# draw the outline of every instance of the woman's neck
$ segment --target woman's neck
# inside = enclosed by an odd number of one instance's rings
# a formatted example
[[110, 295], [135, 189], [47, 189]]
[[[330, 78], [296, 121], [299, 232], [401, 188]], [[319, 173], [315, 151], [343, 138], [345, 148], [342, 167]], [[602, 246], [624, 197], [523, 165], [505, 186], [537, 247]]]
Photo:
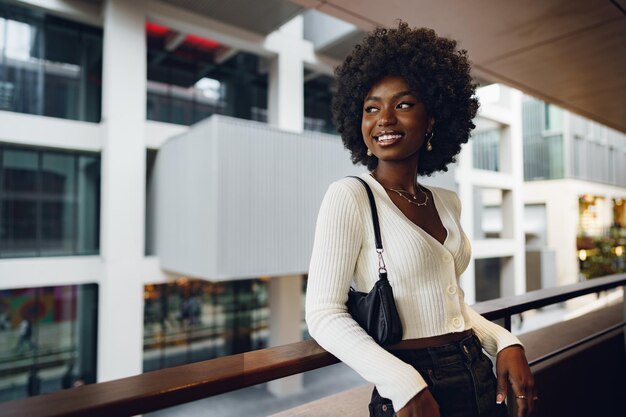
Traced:
[[417, 160], [411, 163], [398, 163], [379, 161], [378, 165], [372, 173], [373, 177], [385, 187], [388, 188], [400, 188], [414, 194], [418, 191], [415, 188], [417, 169]]

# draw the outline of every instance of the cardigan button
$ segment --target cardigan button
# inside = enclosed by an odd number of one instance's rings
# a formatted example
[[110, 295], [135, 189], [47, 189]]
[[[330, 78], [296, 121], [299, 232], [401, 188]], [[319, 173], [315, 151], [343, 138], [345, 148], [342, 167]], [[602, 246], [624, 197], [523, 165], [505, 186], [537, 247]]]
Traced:
[[447, 263], [451, 262], [452, 261], [452, 257], [451, 255], [446, 253], [443, 257], [443, 261]]
[[451, 295], [457, 294], [456, 293], [457, 291], [456, 286], [452, 285], [449, 285], [447, 288], [447, 292]]
[[461, 327], [462, 323], [461, 319], [457, 317], [454, 317], [452, 321], [453, 326], [459, 328], [457, 327]]

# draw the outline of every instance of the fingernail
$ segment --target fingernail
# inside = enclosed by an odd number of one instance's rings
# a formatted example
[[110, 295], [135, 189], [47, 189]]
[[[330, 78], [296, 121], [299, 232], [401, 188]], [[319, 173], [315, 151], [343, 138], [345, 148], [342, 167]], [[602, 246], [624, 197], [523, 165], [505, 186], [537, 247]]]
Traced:
[[497, 404], [501, 404], [504, 400], [504, 395], [502, 394], [498, 394], [496, 400]]

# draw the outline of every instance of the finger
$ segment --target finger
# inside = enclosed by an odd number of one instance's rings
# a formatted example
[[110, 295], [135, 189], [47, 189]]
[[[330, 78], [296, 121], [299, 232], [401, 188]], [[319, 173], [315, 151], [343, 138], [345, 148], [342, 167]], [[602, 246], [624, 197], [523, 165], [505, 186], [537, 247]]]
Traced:
[[516, 383], [512, 383], [512, 389], [516, 399], [516, 404], [518, 407], [518, 415], [524, 417], [533, 415], [534, 409], [534, 403], [536, 396], [534, 386], [534, 380], [531, 374], [529, 376]]
[[530, 397], [529, 406], [529, 415], [533, 415], [536, 409], [536, 401], [538, 400], [538, 396], [536, 394], [535, 390], [533, 389]]
[[517, 417], [527, 417], [532, 415], [533, 404], [534, 400], [534, 396], [530, 390], [520, 390], [513, 388], [513, 395], [516, 401], [517, 411]]
[[[525, 395], [520, 395], [520, 396], [516, 396], [517, 410], [517, 417], [527, 417], [529, 409], [528, 408], [528, 399]], [[521, 396], [522, 398], [518, 398]]]
[[497, 378], [497, 392], [496, 401], [499, 405], [500, 404], [506, 399], [507, 393], [507, 380], [506, 375], [498, 373]]

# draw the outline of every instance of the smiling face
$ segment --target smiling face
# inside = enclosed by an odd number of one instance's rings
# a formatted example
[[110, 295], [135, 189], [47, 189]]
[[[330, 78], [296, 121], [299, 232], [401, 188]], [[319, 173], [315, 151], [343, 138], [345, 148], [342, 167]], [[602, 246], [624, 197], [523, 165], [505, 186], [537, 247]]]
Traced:
[[424, 104], [414, 95], [402, 77], [398, 76], [387, 76], [376, 83], [369, 91], [364, 101], [361, 130], [366, 145], [375, 156], [379, 159], [379, 163], [385, 161], [400, 161], [415, 158], [417, 159], [418, 153], [425, 141], [426, 132], [431, 131], [434, 120], [428, 117]]

